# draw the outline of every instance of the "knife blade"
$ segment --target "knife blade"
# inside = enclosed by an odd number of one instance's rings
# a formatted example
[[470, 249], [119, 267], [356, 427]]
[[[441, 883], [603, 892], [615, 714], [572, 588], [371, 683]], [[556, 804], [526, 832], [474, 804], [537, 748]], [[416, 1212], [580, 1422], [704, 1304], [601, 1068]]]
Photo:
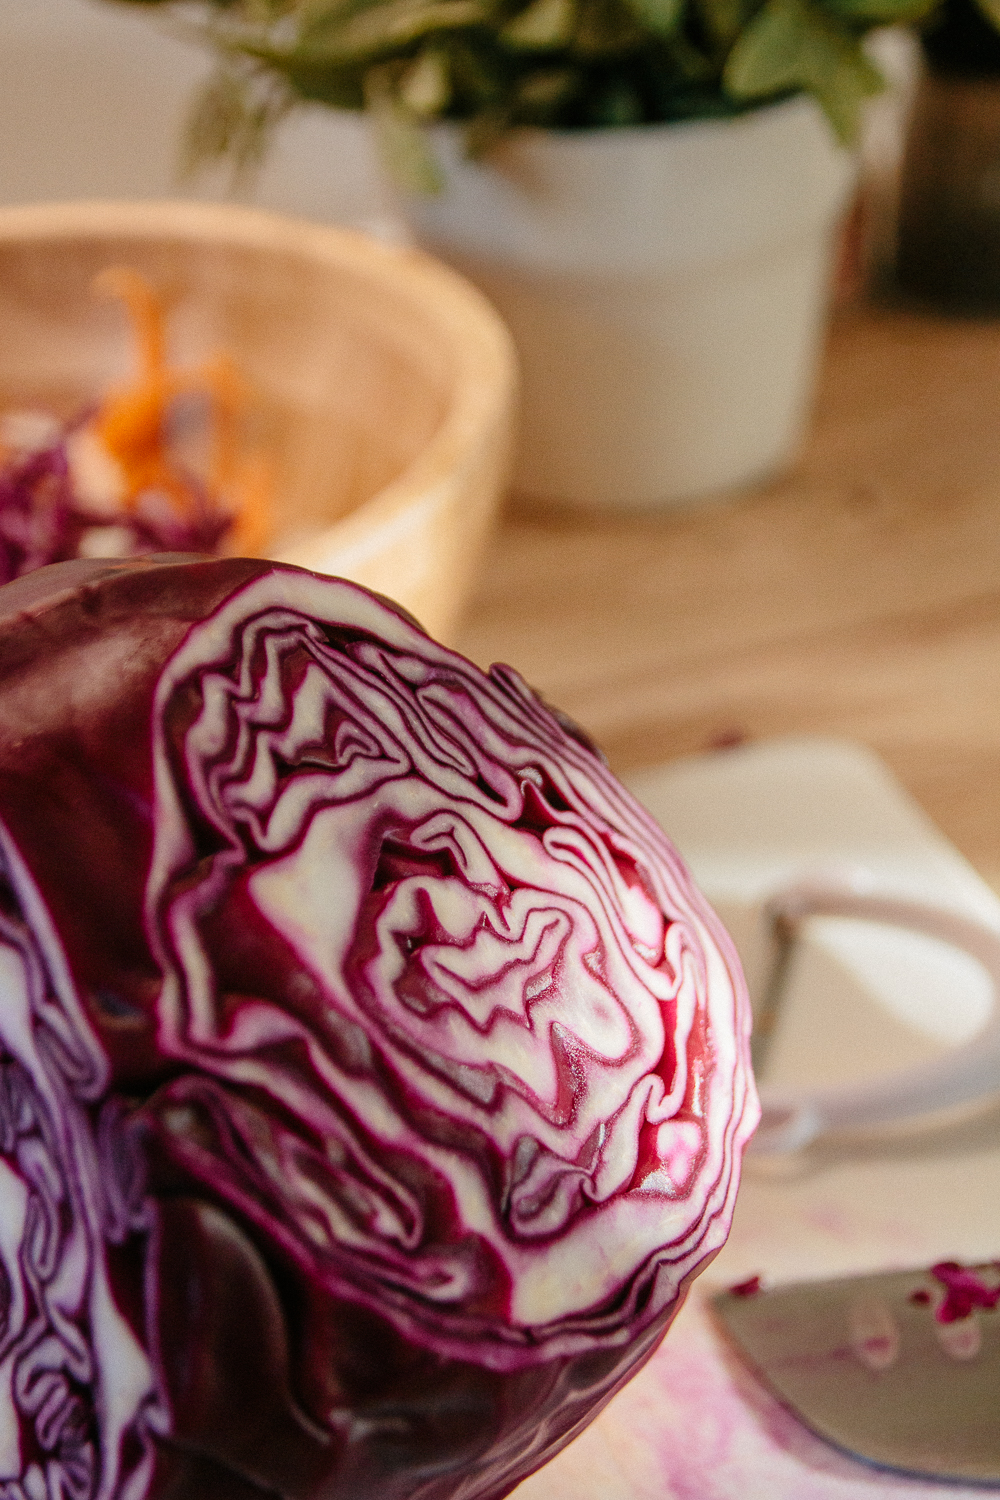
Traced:
[[890, 1272], [758, 1289], [757, 1279], [712, 1298], [712, 1309], [725, 1334], [772, 1392], [818, 1436], [870, 1464], [908, 1474], [983, 1485], [1000, 1485], [1000, 1268], [992, 1264], [965, 1268], [946, 1261], [928, 1270]]

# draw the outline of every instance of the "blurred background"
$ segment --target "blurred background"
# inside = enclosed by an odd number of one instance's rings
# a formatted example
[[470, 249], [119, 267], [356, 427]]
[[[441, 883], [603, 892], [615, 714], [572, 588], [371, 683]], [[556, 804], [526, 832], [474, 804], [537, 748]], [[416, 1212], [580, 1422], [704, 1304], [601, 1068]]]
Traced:
[[[95, 4], [88, 0], [0, 0], [3, 87], [0, 102], [0, 202], [126, 197], [148, 199], [178, 194], [210, 199], [228, 196], [229, 172], [221, 171], [212, 179], [179, 183], [178, 168], [182, 132], [193, 94], [211, 69], [210, 57], [198, 47], [174, 38], [137, 7]], [[254, 188], [254, 201], [277, 211], [307, 214], [323, 221], [381, 227], [389, 204], [364, 124], [348, 112], [331, 119], [329, 111], [318, 106], [287, 122]]]
[[[1000, 76], [990, 5], [948, 0], [931, 27], [923, 0], [750, 0], [742, 7], [700, 0], [697, 39], [725, 63], [726, 100], [687, 45], [672, 53], [681, 6], [633, 0], [670, 85], [668, 104], [646, 122], [601, 16], [626, 14], [618, 0], [510, 0], [502, 43], [520, 92], [502, 120], [487, 77], [471, 163], [450, 110], [442, 51], [417, 0], [385, 7], [409, 38], [399, 58], [384, 39], [340, 38], [352, 58], [370, 48], [369, 116], [302, 101], [281, 121], [243, 200], [296, 220], [281, 225], [229, 213], [232, 170], [225, 160], [184, 181], [176, 168], [191, 101], [212, 72], [209, 53], [159, 25], [161, 6], [82, 0], [0, 0], [0, 406], [56, 389], [68, 361], [78, 402], [132, 358], [118, 310], [92, 306], [88, 281], [108, 257], [129, 258], [168, 293], [172, 350], [188, 371], [227, 348], [261, 396], [290, 507], [284, 541], [257, 537], [256, 549], [357, 578], [401, 599], [480, 665], [506, 660], [588, 732], [677, 838], [766, 990], [767, 900], [783, 881], [826, 860], [1000, 926]], [[1000, 1110], [993, 1096], [979, 1115], [859, 1143], [824, 1143], [780, 1175], [750, 1171], [718, 1284], [771, 1271], [784, 1278], [1000, 1254]], [[659, 1355], [587, 1435], [524, 1487], [524, 1500], [803, 1500], [921, 1500], [934, 1486], [882, 1478], [743, 1397], [694, 1297]], [[892, 1070], [975, 1038], [997, 1009], [990, 981], [969, 959], [926, 938], [817, 919], [806, 930], [774, 1055], [786, 1083]], [[564, 48], [568, 15], [586, 38], [593, 95], [558, 94], [568, 75], [535, 63]], [[145, 217], [97, 209], [75, 218], [50, 203], [151, 202]], [[326, 234], [329, 225], [369, 232], [374, 241]], [[504, 135], [506, 123], [557, 127]], [[889, 10], [907, 30], [876, 25]]]

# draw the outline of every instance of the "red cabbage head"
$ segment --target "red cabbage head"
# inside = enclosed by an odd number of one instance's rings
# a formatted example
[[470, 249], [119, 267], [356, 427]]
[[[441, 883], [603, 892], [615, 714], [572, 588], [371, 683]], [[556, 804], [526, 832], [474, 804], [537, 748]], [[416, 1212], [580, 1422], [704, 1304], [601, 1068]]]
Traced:
[[485, 673], [432, 641], [394, 606], [350, 584], [262, 562], [163, 559], [121, 565], [59, 564], [0, 591], [0, 1318], [0, 1497], [24, 1500], [495, 1500], [559, 1450], [653, 1351], [695, 1275], [725, 1240], [755, 1102], [747, 1059], [748, 1008], [734, 950], [668, 842], [578, 733], [503, 666]]

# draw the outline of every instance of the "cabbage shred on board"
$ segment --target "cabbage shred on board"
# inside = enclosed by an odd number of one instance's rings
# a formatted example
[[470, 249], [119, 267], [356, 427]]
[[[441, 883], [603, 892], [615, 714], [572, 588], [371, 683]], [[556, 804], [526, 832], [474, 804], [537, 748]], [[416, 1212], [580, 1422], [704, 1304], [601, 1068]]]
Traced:
[[0, 1497], [16, 1500], [495, 1500], [560, 1450], [652, 1352], [694, 1276], [724, 1241], [756, 1104], [747, 1058], [748, 1004], [733, 947], [664, 836], [593, 754], [507, 667], [481, 671], [435, 643], [391, 605], [352, 585], [261, 561], [65, 562], [0, 589], [0, 1292]]

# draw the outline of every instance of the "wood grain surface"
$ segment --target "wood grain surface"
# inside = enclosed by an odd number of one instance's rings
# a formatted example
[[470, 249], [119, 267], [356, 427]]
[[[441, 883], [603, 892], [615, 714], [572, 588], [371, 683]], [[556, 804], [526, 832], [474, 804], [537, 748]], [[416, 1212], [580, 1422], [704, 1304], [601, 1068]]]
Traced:
[[811, 439], [792, 473], [770, 486], [706, 508], [653, 518], [538, 515], [511, 507], [492, 545], [457, 645], [480, 663], [506, 659], [590, 731], [619, 770], [660, 762], [731, 740], [801, 732], [852, 737], [874, 748], [987, 879], [1000, 887], [1000, 324], [950, 321], [894, 309], [864, 307], [841, 314], [831, 334]]

